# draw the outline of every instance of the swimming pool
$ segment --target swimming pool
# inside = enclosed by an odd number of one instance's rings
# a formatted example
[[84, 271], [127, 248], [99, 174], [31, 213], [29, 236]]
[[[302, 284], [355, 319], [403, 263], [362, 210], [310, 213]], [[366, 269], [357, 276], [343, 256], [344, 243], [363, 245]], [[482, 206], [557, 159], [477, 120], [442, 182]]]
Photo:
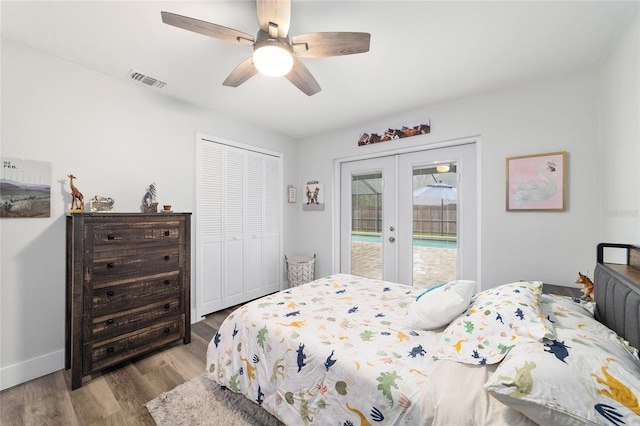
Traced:
[[[438, 248], [453, 249], [457, 249], [457, 243], [456, 241], [415, 238], [413, 238], [413, 246], [424, 247]], [[383, 237], [375, 235], [370, 235], [352, 234], [352, 241], [359, 242], [364, 242], [381, 243]]]

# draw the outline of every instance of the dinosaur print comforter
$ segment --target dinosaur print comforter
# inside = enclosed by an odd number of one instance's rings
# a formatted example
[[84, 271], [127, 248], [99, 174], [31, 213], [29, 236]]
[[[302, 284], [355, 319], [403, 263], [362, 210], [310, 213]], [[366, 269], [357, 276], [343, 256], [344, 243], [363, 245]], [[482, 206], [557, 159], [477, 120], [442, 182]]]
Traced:
[[403, 325], [407, 308], [422, 290], [403, 285], [340, 274], [327, 277], [255, 300], [239, 308], [226, 319], [210, 343], [207, 352], [207, 366], [210, 378], [255, 402], [287, 424], [356, 425], [377, 424], [414, 425], [420, 423], [420, 393], [433, 363], [431, 348], [435, 347], [439, 334], [429, 331], [412, 331]]

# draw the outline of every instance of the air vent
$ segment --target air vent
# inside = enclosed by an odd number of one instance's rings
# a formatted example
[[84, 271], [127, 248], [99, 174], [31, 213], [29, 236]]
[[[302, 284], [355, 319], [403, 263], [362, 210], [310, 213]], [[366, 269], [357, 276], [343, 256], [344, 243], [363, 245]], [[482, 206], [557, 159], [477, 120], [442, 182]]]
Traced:
[[136, 81], [151, 87], [159, 88], [163, 88], [167, 83], [157, 79], [135, 70], [129, 70], [128, 77]]

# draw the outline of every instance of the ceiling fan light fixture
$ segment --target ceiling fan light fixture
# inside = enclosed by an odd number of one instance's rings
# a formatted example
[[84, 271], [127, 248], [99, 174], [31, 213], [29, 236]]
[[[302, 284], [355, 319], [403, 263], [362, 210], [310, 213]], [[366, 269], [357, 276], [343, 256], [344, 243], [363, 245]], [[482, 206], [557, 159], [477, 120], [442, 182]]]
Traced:
[[253, 61], [255, 66], [259, 72], [268, 76], [277, 77], [286, 75], [291, 71], [293, 64], [293, 58], [291, 50], [287, 45], [276, 40], [266, 40], [255, 44], [253, 56]]

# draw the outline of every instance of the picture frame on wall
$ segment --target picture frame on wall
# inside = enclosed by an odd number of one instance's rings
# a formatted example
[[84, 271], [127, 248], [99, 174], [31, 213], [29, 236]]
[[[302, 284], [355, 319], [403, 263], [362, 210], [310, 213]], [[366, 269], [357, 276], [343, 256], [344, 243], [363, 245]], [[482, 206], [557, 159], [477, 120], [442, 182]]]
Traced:
[[0, 181], [0, 218], [47, 218], [51, 216], [51, 162], [29, 160], [17, 158], [1, 157], [2, 167], [2, 173]]
[[567, 151], [554, 152], [510, 157], [506, 158], [506, 211], [537, 211], [562, 212], [567, 210], [567, 186], [566, 181]]
[[303, 205], [303, 211], [323, 211], [325, 205], [324, 184], [320, 183], [317, 181], [309, 181], [305, 186], [304, 190]]

